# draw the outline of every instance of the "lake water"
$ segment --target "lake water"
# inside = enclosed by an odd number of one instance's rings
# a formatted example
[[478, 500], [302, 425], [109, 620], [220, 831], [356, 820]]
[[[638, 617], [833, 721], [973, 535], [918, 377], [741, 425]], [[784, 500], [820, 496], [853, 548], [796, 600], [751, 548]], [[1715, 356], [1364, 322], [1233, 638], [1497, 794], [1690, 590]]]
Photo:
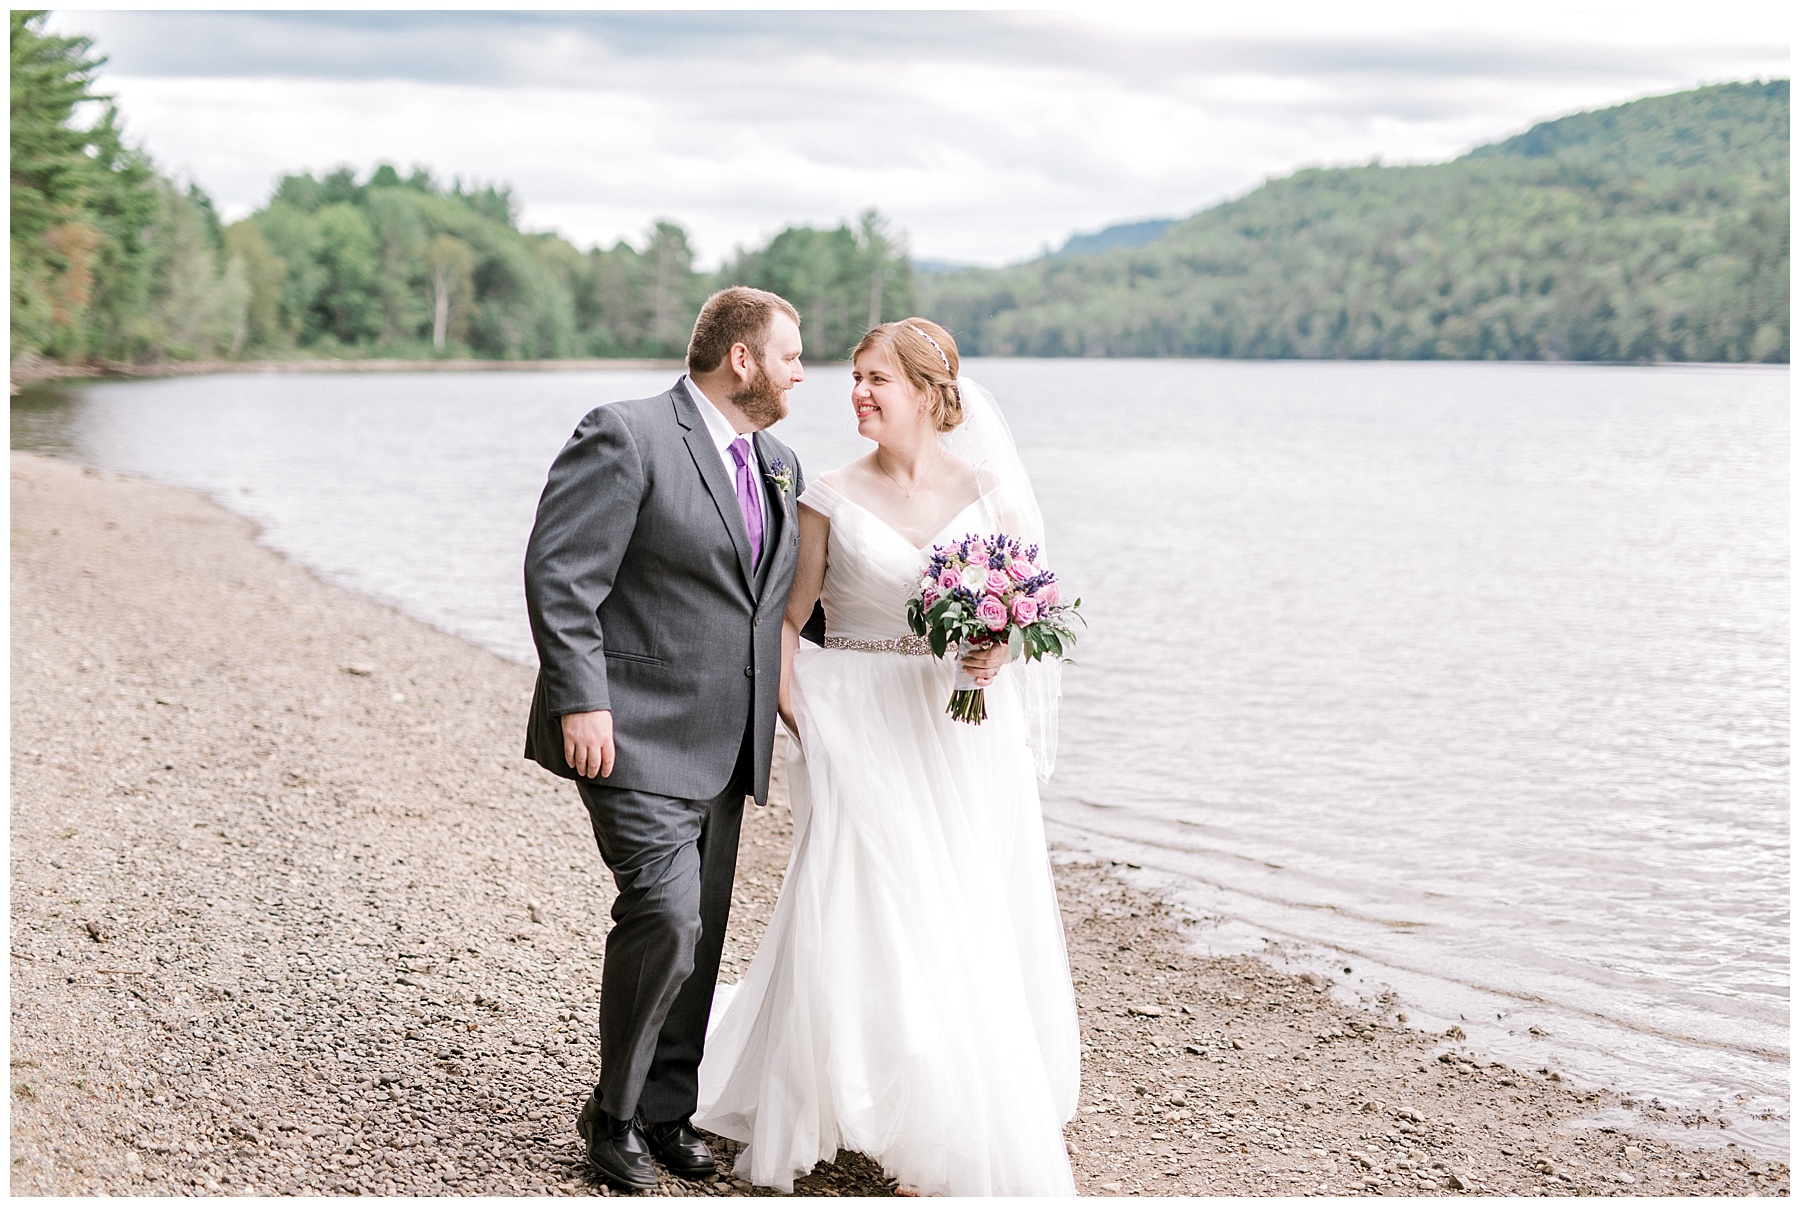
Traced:
[[[1785, 1155], [1788, 1105], [1788, 372], [1785, 368], [1175, 361], [982, 360], [966, 366], [1006, 408], [1047, 514], [1050, 554], [1091, 622], [1066, 681], [1060, 764], [1044, 800], [1055, 842], [1130, 862], [1209, 919], [1201, 944], [1329, 971], [1343, 996], [1372, 999], [1390, 989], [1416, 1025], [1464, 1027], [1472, 1047], [1515, 1063], [1633, 1092], [1643, 1104], [1724, 1112], [1732, 1126], [1709, 1134]], [[14, 399], [13, 442], [203, 490], [262, 525], [266, 542], [344, 584], [511, 657], [531, 659], [520, 585], [520, 558], [547, 463], [591, 404], [665, 390], [673, 372], [249, 375], [83, 385]], [[844, 366], [813, 368], [780, 432], [815, 474], [857, 455]]]

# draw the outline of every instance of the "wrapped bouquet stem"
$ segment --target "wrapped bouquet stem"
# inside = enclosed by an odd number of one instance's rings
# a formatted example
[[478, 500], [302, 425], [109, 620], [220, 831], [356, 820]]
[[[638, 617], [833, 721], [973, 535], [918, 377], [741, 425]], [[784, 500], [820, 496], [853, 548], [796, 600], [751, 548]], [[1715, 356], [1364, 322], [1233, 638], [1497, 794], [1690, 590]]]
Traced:
[[955, 675], [952, 694], [947, 712], [953, 718], [968, 723], [979, 724], [986, 719], [985, 692], [961, 666], [961, 657], [979, 648], [971, 642], [960, 642], [957, 648], [959, 657]]
[[[957, 541], [934, 547], [919, 581], [919, 593], [908, 602], [908, 622], [914, 633], [927, 639], [935, 655], [942, 657], [953, 648], [962, 656], [972, 649], [1006, 645], [1012, 657], [1065, 659], [1075, 639], [1068, 622], [1078, 617], [1079, 600], [1063, 602], [1055, 574], [1040, 564], [1038, 546], [1026, 546], [1009, 535], [970, 534]], [[985, 691], [960, 669], [946, 712], [956, 720], [979, 725], [986, 717]]]

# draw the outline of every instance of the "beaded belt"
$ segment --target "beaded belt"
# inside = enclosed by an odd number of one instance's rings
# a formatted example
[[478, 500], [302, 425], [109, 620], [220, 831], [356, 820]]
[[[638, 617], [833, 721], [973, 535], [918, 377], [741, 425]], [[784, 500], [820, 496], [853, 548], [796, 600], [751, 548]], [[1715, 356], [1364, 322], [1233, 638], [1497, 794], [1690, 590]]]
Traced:
[[926, 638], [918, 635], [908, 635], [897, 638], [876, 640], [855, 639], [828, 635], [824, 641], [824, 648], [873, 652], [899, 653], [909, 655], [930, 655], [932, 651]]

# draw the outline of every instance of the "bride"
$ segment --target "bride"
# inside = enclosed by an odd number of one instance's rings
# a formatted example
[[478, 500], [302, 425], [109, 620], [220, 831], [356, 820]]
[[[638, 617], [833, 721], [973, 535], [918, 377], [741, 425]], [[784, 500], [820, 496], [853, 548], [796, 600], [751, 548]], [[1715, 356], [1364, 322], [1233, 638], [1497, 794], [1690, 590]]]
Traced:
[[[855, 348], [853, 401], [859, 433], [877, 444], [870, 454], [811, 483], [800, 499], [801, 553], [785, 622], [781, 714], [787, 726], [796, 843], [774, 914], [750, 969], [717, 1014], [700, 1070], [700, 1126], [745, 1144], [735, 1172], [781, 1191], [842, 1148], [866, 1153], [913, 1193], [941, 1195], [1073, 1195], [1074, 1186], [1061, 1128], [1075, 1113], [1079, 1087], [1079, 1036], [1074, 999], [1035, 785], [1053, 757], [1057, 667], [1046, 663], [1002, 666], [1003, 647], [964, 660], [963, 670], [986, 687], [988, 719], [977, 727], [945, 715], [957, 670], [909, 633], [905, 609], [933, 543], [980, 531], [1042, 543], [1042, 519], [1002, 417], [979, 385], [957, 377], [958, 351], [944, 328], [915, 317], [872, 329]], [[828, 624], [824, 647], [801, 646], [798, 633], [822, 597]]]

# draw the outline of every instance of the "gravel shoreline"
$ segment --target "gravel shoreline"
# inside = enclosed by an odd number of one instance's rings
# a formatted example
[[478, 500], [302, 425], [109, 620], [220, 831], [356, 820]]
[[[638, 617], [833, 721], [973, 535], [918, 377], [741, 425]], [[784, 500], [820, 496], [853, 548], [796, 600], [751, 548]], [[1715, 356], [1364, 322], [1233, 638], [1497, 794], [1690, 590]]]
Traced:
[[[251, 525], [195, 494], [17, 452], [12, 457], [12, 1194], [595, 1194], [572, 1119], [597, 1070], [597, 977], [611, 890], [575, 792], [517, 757], [531, 672], [313, 576], [256, 543]], [[1656, 1127], [1616, 1096], [1484, 1062], [1457, 1041], [1339, 1003], [1317, 977], [1292, 977], [1250, 958], [1199, 958], [1183, 934], [1194, 923], [1093, 861], [1059, 854], [1057, 872], [1086, 1046], [1081, 1114], [1066, 1132], [1083, 1194], [1788, 1194], [1788, 1167], [1704, 1139], [1721, 1121], [1696, 1116]], [[747, 966], [779, 886], [792, 835], [784, 796], [747, 813], [724, 977]], [[816, 1195], [891, 1195], [893, 1186], [862, 1156], [842, 1154], [798, 1185]], [[695, 1185], [665, 1177], [661, 1194], [761, 1194], [729, 1178]]]

